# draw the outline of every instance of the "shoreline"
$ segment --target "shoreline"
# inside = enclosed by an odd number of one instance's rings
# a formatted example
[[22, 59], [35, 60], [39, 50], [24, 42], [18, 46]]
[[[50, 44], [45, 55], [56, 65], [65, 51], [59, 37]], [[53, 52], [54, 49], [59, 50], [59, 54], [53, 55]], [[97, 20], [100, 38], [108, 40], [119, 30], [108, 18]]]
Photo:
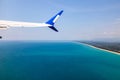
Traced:
[[78, 42], [76, 43], [80, 43], [93, 48], [105, 51], [118, 55], [120, 55], [120, 53], [118, 52], [113, 51], [101, 48], [88, 44], [86, 43]]

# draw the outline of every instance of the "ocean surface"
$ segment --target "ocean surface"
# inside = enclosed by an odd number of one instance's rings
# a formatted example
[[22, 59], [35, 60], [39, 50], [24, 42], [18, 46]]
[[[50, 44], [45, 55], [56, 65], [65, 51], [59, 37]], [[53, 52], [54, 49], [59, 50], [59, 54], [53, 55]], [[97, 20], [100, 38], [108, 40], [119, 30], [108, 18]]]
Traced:
[[80, 43], [75, 42], [59, 41], [45, 41], [47, 42], [39, 41], [0, 41], [0, 80], [120, 80], [120, 55], [112, 54], [112, 53], [97, 49], [91, 47]]

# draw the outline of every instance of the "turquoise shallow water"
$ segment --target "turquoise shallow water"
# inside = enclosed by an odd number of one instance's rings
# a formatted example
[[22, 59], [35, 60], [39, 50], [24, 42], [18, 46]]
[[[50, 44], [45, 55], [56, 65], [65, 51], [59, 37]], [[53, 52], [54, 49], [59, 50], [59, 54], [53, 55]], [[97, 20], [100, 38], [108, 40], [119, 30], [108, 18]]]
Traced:
[[87, 46], [86, 45], [73, 42], [48, 42], [30, 41], [0, 41], [0, 80], [120, 80], [120, 56], [112, 53], [100, 50]]

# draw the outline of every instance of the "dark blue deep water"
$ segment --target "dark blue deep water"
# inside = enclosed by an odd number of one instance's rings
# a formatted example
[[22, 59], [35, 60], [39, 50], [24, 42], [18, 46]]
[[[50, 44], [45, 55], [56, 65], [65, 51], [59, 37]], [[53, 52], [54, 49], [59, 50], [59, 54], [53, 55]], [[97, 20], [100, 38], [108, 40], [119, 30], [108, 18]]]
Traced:
[[80, 43], [70, 42], [50, 42], [30, 41], [0, 41], [0, 80], [120, 80], [120, 55], [113, 54], [109, 52], [104, 51], [93, 48]]

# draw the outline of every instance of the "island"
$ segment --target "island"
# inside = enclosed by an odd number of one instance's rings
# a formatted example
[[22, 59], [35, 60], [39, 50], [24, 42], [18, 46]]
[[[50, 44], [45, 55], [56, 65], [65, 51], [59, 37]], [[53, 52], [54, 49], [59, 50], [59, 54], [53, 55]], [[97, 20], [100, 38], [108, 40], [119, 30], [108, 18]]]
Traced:
[[82, 43], [96, 47], [102, 49], [108, 50], [114, 52], [120, 53], [120, 42], [110, 42], [96, 41], [76, 41]]

